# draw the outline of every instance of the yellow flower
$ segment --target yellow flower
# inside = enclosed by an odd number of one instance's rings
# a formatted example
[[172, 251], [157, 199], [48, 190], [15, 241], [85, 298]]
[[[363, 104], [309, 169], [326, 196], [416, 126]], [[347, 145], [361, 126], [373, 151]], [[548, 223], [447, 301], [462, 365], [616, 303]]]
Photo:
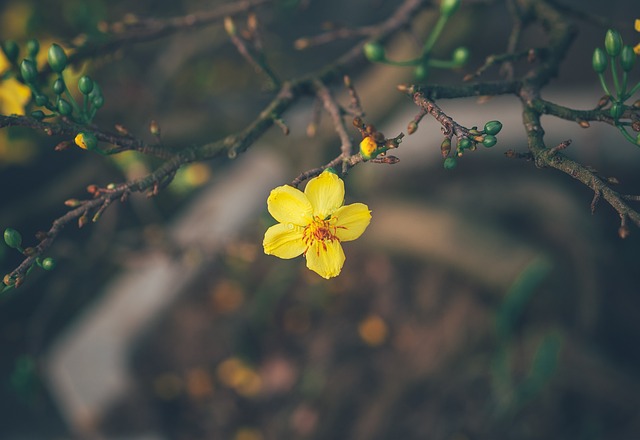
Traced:
[[[636, 19], [634, 25], [636, 31], [639, 32], [640, 32], [640, 19]], [[640, 43], [634, 47], [634, 52], [638, 55], [640, 55]]]
[[305, 255], [307, 267], [326, 279], [338, 276], [346, 259], [340, 242], [355, 240], [364, 232], [370, 222], [371, 214], [367, 205], [360, 203], [344, 205], [344, 183], [337, 175], [325, 170], [323, 173], [309, 181], [304, 192], [287, 185], [281, 186], [272, 190], [267, 202], [269, 213], [280, 223], [271, 227], [266, 231], [263, 243], [264, 253], [286, 259], [290, 259], [301, 255]]
[[[23, 84], [12, 77], [4, 79], [0, 79], [0, 114], [7, 115], [13, 115], [11, 114], [22, 115], [26, 114], [24, 108], [29, 101], [31, 96], [31, 92], [28, 86]], [[5, 71], [9, 69], [11, 65], [7, 59], [3, 51], [0, 50], [0, 75], [4, 76]]]

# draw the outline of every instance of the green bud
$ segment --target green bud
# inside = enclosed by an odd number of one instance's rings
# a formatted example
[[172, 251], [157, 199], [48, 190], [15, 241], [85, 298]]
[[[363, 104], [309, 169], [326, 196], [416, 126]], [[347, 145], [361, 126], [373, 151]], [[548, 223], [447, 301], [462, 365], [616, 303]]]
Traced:
[[449, 17], [453, 15], [457, 10], [458, 9], [460, 4], [460, 0], [441, 0], [440, 7], [440, 13], [442, 16]]
[[443, 165], [445, 170], [446, 169], [449, 170], [453, 169], [457, 166], [457, 162], [456, 158], [451, 157], [447, 157], [444, 161]]
[[38, 73], [36, 65], [34, 61], [28, 59], [24, 59], [21, 63], [20, 68], [21, 75], [24, 81], [28, 84], [32, 84], [36, 81]]
[[97, 108], [98, 108], [102, 107], [104, 103], [104, 99], [102, 95], [101, 90], [98, 84], [94, 82], [94, 86], [92, 90], [88, 95], [91, 100], [92, 104]]
[[621, 103], [614, 102], [611, 107], [610, 109], [610, 113], [611, 117], [615, 120], [618, 120], [622, 115], [624, 111], [624, 107]]
[[40, 47], [39, 43], [37, 39], [29, 39], [26, 44], [27, 52], [28, 56], [32, 59], [36, 57], [39, 51]]
[[2, 43], [2, 48], [7, 58], [12, 64], [16, 63], [19, 53], [19, 48], [16, 42], [12, 40], [7, 40]]
[[40, 106], [44, 106], [48, 101], [48, 97], [42, 94], [37, 94], [35, 97], [35, 101], [36, 105]]
[[104, 104], [104, 98], [101, 96], [95, 96], [92, 100], [93, 106], [95, 106], [97, 108], [101, 108]]
[[426, 79], [428, 75], [428, 70], [427, 66], [423, 65], [419, 65], [415, 68], [414, 75], [417, 81], [422, 81]]
[[484, 128], [484, 132], [489, 135], [496, 135], [500, 132], [502, 128], [502, 124], [500, 121], [494, 120], [495, 121], [490, 121], [485, 124]]
[[94, 85], [92, 80], [87, 76], [85, 75], [80, 78], [78, 82], [78, 87], [81, 93], [85, 95], [86, 95], [90, 94], [93, 89]]
[[4, 232], [4, 240], [7, 245], [11, 248], [20, 248], [22, 241], [22, 237], [20, 233], [16, 230], [12, 228], [6, 228]]
[[472, 143], [468, 138], [463, 138], [458, 141], [457, 148], [460, 150], [467, 149], [471, 147]]
[[460, 66], [464, 65], [467, 61], [469, 57], [469, 52], [467, 48], [465, 47], [458, 47], [454, 52], [452, 58], [453, 62], [458, 66]]
[[380, 62], [385, 60], [385, 51], [383, 47], [379, 43], [375, 42], [369, 42], [364, 45], [363, 50], [366, 57], [369, 61], [374, 62]]
[[71, 104], [64, 99], [60, 97], [57, 103], [57, 107], [58, 113], [59, 113], [64, 116], [70, 115], [72, 112], [72, 108]]
[[67, 56], [62, 47], [55, 43], [50, 46], [48, 53], [48, 62], [53, 71], [57, 73], [61, 73], [65, 69], [67, 65]]
[[61, 95], [66, 90], [66, 86], [64, 80], [61, 78], [57, 78], [59, 79], [56, 79], [53, 85], [53, 90], [56, 95]]
[[607, 52], [611, 57], [615, 57], [619, 55], [621, 51], [623, 43], [619, 32], [615, 30], [610, 29], [606, 31], [605, 40], [605, 48]]
[[48, 258], [43, 259], [41, 263], [41, 267], [44, 269], [49, 271], [54, 269], [56, 265], [56, 261], [52, 258], [50, 257], [46, 257]]
[[43, 111], [41, 110], [36, 110], [31, 112], [31, 116], [35, 119], [40, 120], [44, 119], [45, 115]]
[[622, 49], [620, 57], [620, 63], [622, 68], [626, 73], [632, 70], [636, 60], [637, 55], [636, 54], [631, 46], [626, 45]]
[[593, 70], [597, 73], [602, 73], [606, 70], [608, 62], [607, 56], [603, 49], [597, 47], [594, 51], [592, 59], [592, 64]]
[[490, 148], [494, 146], [497, 142], [497, 138], [495, 136], [487, 134], [484, 138], [482, 143], [486, 148]]

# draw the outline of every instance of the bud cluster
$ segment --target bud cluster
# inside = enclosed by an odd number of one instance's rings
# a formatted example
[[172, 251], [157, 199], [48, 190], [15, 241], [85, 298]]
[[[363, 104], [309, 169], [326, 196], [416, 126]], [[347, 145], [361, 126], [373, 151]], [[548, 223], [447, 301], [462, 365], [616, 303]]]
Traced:
[[[592, 58], [592, 68], [597, 73], [602, 87], [606, 94], [607, 100], [603, 105], [598, 104], [598, 108], [602, 108], [609, 103], [608, 113], [625, 138], [636, 145], [640, 145], [640, 137], [633, 138], [627, 131], [626, 124], [619, 122], [622, 117], [628, 116], [627, 110], [634, 108], [624, 103], [640, 89], [640, 81], [632, 87], [628, 87], [629, 74], [633, 69], [636, 63], [637, 53], [631, 45], [625, 45], [619, 32], [610, 28], [605, 34], [604, 49], [599, 47], [595, 49]], [[605, 76], [607, 70], [611, 70], [611, 77], [613, 81], [613, 89], [608, 85]]]
[[461, 0], [440, 0], [440, 15], [436, 24], [432, 29], [430, 34], [426, 39], [423, 45], [420, 55], [412, 59], [401, 61], [390, 60], [386, 55], [384, 47], [377, 41], [370, 41], [363, 46], [363, 51], [366, 58], [371, 62], [403, 67], [409, 66], [414, 68], [414, 76], [416, 80], [423, 81], [427, 79], [429, 72], [431, 68], [453, 69], [463, 66], [467, 61], [469, 57], [469, 52], [467, 48], [463, 47], [459, 47], [454, 50], [449, 60], [441, 60], [432, 58], [432, 50], [441, 33], [448, 21], [455, 13], [459, 8]]
[[484, 126], [482, 130], [478, 130], [476, 126], [466, 130], [466, 135], [461, 135], [457, 136], [456, 150], [454, 155], [450, 157], [452, 144], [451, 139], [453, 135], [446, 136], [441, 144], [441, 153], [444, 160], [443, 165], [445, 169], [454, 169], [457, 165], [457, 157], [463, 157], [465, 150], [475, 151], [480, 144], [487, 148], [493, 147], [497, 142], [496, 135], [502, 130], [502, 122], [495, 120], [487, 122]]
[[[38, 41], [34, 39], [27, 42], [27, 57], [21, 61], [19, 69], [23, 80], [31, 90], [34, 104], [42, 109], [36, 109], [31, 112], [32, 117], [39, 120], [57, 116], [62, 116], [82, 125], [89, 124], [93, 119], [98, 109], [104, 105], [104, 98], [99, 87], [90, 77], [85, 75], [80, 77], [77, 83], [77, 87], [82, 97], [82, 103], [78, 104], [66, 82], [64, 73], [70, 66], [69, 59], [66, 52], [60, 45], [53, 43], [47, 51], [47, 62], [50, 69], [56, 76], [51, 86], [52, 96], [47, 95], [43, 90], [44, 71], [39, 71], [36, 57], [41, 49]], [[46, 109], [51, 113], [45, 113]]]

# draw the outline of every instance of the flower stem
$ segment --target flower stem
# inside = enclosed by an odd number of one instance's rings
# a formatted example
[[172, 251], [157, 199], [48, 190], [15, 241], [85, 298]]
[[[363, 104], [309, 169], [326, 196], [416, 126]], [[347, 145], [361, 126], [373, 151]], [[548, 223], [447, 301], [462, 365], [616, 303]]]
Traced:
[[444, 28], [448, 20], [448, 16], [441, 15], [440, 16], [434, 27], [431, 32], [430, 36], [424, 44], [422, 50], [422, 54], [421, 58], [426, 59], [431, 51], [436, 42]]

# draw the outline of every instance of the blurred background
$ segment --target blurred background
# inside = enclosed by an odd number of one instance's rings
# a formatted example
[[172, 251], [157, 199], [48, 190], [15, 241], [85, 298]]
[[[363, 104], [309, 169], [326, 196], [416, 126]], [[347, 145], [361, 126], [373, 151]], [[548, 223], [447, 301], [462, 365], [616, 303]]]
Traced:
[[[472, 127], [497, 118], [505, 125], [496, 147], [464, 155], [454, 170], [442, 169], [439, 125], [428, 119], [400, 145], [398, 165], [361, 164], [345, 177], [347, 203], [364, 202], [374, 211], [371, 225], [359, 240], [345, 244], [346, 264], [340, 277], [327, 281], [307, 270], [302, 259], [282, 260], [262, 254], [262, 236], [273, 221], [265, 209], [269, 190], [338, 155], [340, 143], [325, 114], [314, 138], [305, 135], [316, 104], [304, 98], [283, 118], [292, 131], [286, 138], [276, 126], [238, 159], [190, 165], [157, 197], [134, 196], [126, 203], [112, 205], [99, 222], [80, 229], [70, 224], [49, 251], [59, 263], [53, 272], [33, 271], [24, 286], [0, 296], [0, 437], [4, 439], [342, 439], [603, 439], [640, 437], [639, 281], [640, 235], [634, 226], [627, 240], [618, 238], [619, 217], [605, 202], [591, 215], [592, 190], [553, 170], [537, 169], [531, 162], [504, 158], [506, 149], [526, 152], [518, 99], [510, 96], [489, 99], [442, 100], [437, 103], [459, 123]], [[165, 145], [180, 147], [216, 140], [245, 127], [274, 96], [267, 84], [238, 54], [219, 23], [130, 46], [76, 67], [100, 83], [106, 102], [94, 122], [107, 129], [119, 124], [148, 141], [150, 120], [158, 121]], [[14, 128], [0, 130], [0, 227], [20, 229], [27, 245], [65, 211], [64, 199], [87, 197], [86, 185], [125, 181], [145, 175], [159, 163], [132, 153], [106, 158], [75, 148], [55, 153], [54, 148], [62, 139]], [[300, 51], [293, 42], [334, 28], [368, 26], [389, 17], [401, 2], [385, 0], [365, 1], [309, 0], [256, 8], [267, 59], [283, 79], [315, 71], [359, 42], [348, 38]], [[107, 23], [179, 16], [229, 2], [191, 0], [122, 2], [66, 0], [45, 5], [37, 0], [0, 1], [0, 40], [39, 38], [44, 51], [54, 41], [70, 47], [78, 36], [92, 38]], [[640, 10], [635, 1], [563, 1], [595, 19], [576, 22], [580, 32], [558, 78], [542, 93], [544, 98], [573, 108], [593, 109], [603, 93], [591, 68], [591, 54], [611, 25], [633, 46], [640, 40], [632, 25]], [[461, 44], [472, 52], [468, 66], [456, 71], [433, 71], [428, 81], [455, 85], [490, 54], [504, 51], [512, 22], [502, 1], [463, 1], [463, 6], [443, 34], [436, 52], [444, 58]], [[618, 180], [620, 193], [639, 193], [638, 151], [611, 127], [593, 123], [590, 129], [544, 116], [547, 145], [573, 140], [566, 154]], [[364, 63], [351, 73], [368, 121], [392, 138], [418, 113], [411, 101], [395, 90], [398, 83], [413, 81], [409, 70]], [[418, 39], [436, 20], [435, 10], [427, 10], [384, 47], [397, 60], [418, 51]], [[0, 263], [3, 275], [20, 263], [20, 254], [2, 245]], [[545, 45], [544, 34], [535, 26], [524, 33], [522, 48]], [[349, 98], [340, 87], [331, 90], [345, 106]], [[495, 68], [484, 78], [499, 79]]]

